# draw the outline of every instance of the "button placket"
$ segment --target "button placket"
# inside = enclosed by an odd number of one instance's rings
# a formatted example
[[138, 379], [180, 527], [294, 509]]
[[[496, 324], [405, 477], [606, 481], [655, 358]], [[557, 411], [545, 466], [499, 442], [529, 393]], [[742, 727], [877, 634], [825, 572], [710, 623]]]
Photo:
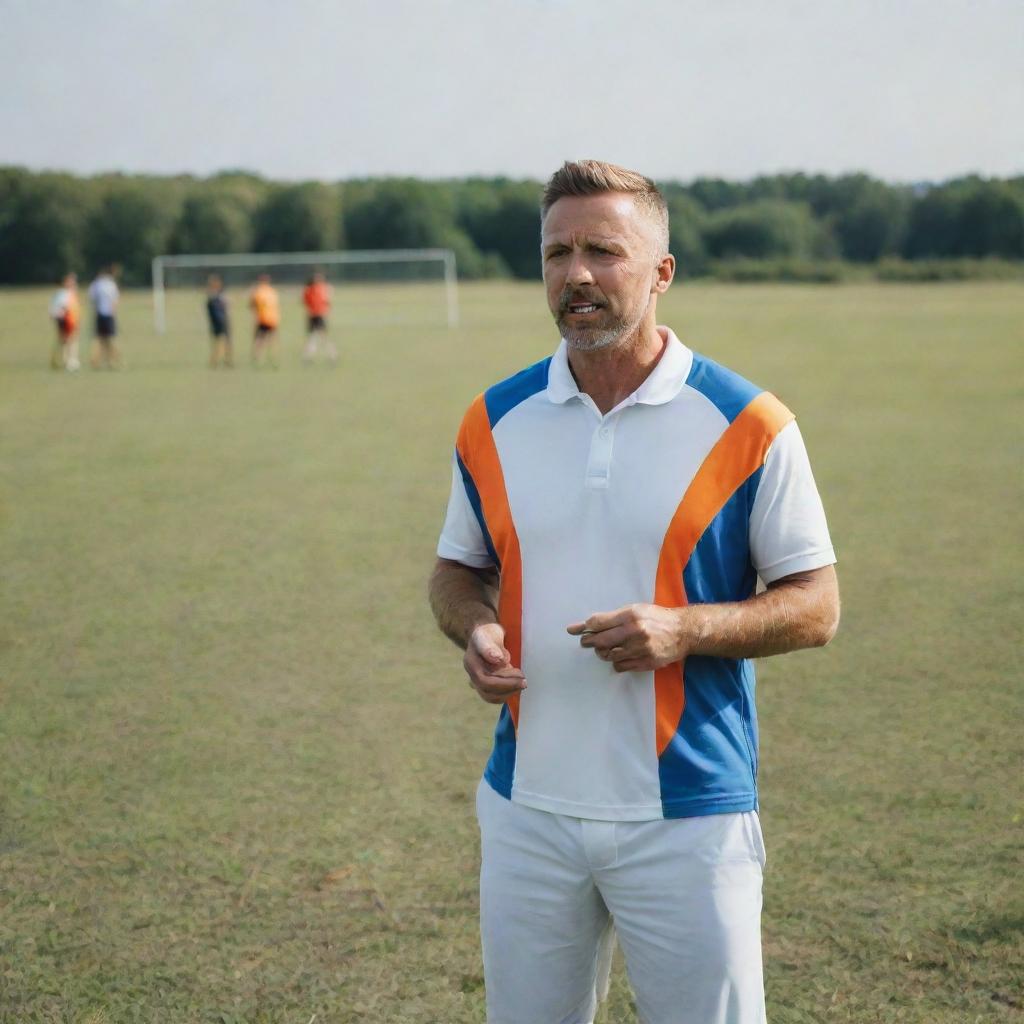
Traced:
[[610, 474], [613, 451], [615, 427], [615, 420], [603, 419], [593, 433], [589, 453], [585, 479], [585, 486], [592, 489], [607, 489], [610, 485]]

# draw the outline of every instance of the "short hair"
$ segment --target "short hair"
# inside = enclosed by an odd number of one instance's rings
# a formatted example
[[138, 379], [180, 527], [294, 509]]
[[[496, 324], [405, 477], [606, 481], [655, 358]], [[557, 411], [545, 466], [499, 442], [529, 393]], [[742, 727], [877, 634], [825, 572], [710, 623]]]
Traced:
[[663, 251], [667, 253], [669, 245], [669, 218], [667, 205], [663, 195], [651, 179], [635, 171], [607, 162], [589, 159], [578, 161], [567, 161], [554, 173], [545, 186], [541, 204], [541, 214], [544, 218], [557, 200], [570, 196], [585, 196], [617, 191], [632, 196], [635, 203], [657, 226]]

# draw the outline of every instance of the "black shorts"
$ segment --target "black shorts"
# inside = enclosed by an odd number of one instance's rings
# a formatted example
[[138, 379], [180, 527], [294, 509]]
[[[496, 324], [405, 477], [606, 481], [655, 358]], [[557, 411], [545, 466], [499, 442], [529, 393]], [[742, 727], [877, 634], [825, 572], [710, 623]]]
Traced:
[[258, 337], [273, 333], [277, 330], [276, 326], [259, 323], [256, 324], [255, 331], [255, 335]]
[[106, 339], [116, 336], [116, 324], [114, 315], [97, 314], [95, 320], [95, 332], [98, 337]]
[[326, 330], [326, 319], [322, 316], [308, 316], [308, 331], [311, 332], [315, 330]]
[[212, 339], [223, 338], [230, 339], [230, 334], [227, 324], [221, 325], [211, 325], [210, 333]]

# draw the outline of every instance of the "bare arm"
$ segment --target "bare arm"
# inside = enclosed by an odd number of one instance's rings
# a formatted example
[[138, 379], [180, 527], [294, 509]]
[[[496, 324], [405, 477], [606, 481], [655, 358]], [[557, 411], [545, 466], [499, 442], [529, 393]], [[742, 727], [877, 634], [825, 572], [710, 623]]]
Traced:
[[833, 565], [790, 575], [772, 583], [765, 592], [740, 602], [690, 605], [679, 608], [666, 608], [650, 604], [635, 604], [607, 613], [598, 613], [567, 627], [569, 634], [580, 637], [581, 646], [594, 649], [597, 656], [612, 663], [617, 671], [650, 671], [694, 655], [734, 658], [764, 657], [824, 645], [835, 635], [839, 620], [839, 599], [837, 579]]
[[504, 630], [497, 619], [497, 595], [498, 573], [493, 569], [477, 569], [452, 560], [438, 558], [428, 584], [430, 605], [438, 625], [443, 633], [466, 652], [463, 661], [470, 684], [487, 703], [500, 703], [527, 687], [520, 668], [512, 665], [511, 655], [504, 645]]
[[429, 601], [436, 621], [441, 631], [458, 646], [465, 650], [473, 630], [479, 625], [497, 623], [497, 591], [498, 575], [495, 569], [475, 569], [453, 560], [438, 558], [428, 584]]

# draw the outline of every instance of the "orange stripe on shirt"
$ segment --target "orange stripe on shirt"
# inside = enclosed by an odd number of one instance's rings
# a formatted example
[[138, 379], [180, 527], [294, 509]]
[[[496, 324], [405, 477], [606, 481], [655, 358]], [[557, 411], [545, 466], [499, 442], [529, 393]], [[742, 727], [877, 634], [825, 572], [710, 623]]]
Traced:
[[[522, 567], [519, 543], [509, 504], [502, 470], [491, 428], [484, 397], [480, 395], [474, 400], [464, 418], [458, 435], [457, 446], [460, 457], [470, 473], [479, 493], [484, 518], [493, 544], [501, 563], [498, 610], [498, 619], [505, 631], [505, 647], [510, 653], [513, 666], [522, 668]], [[515, 694], [507, 700], [514, 726], [518, 729], [519, 695]]]
[[[687, 604], [683, 572], [702, 535], [736, 490], [763, 465], [770, 446], [779, 431], [795, 417], [780, 401], [768, 392], [761, 392], [748, 404], [723, 433], [697, 471], [675, 513], [664, 538], [656, 576], [654, 603], [666, 607], [681, 607]], [[683, 663], [676, 662], [655, 671], [655, 711], [657, 752], [660, 757], [677, 731], [685, 705]]]

